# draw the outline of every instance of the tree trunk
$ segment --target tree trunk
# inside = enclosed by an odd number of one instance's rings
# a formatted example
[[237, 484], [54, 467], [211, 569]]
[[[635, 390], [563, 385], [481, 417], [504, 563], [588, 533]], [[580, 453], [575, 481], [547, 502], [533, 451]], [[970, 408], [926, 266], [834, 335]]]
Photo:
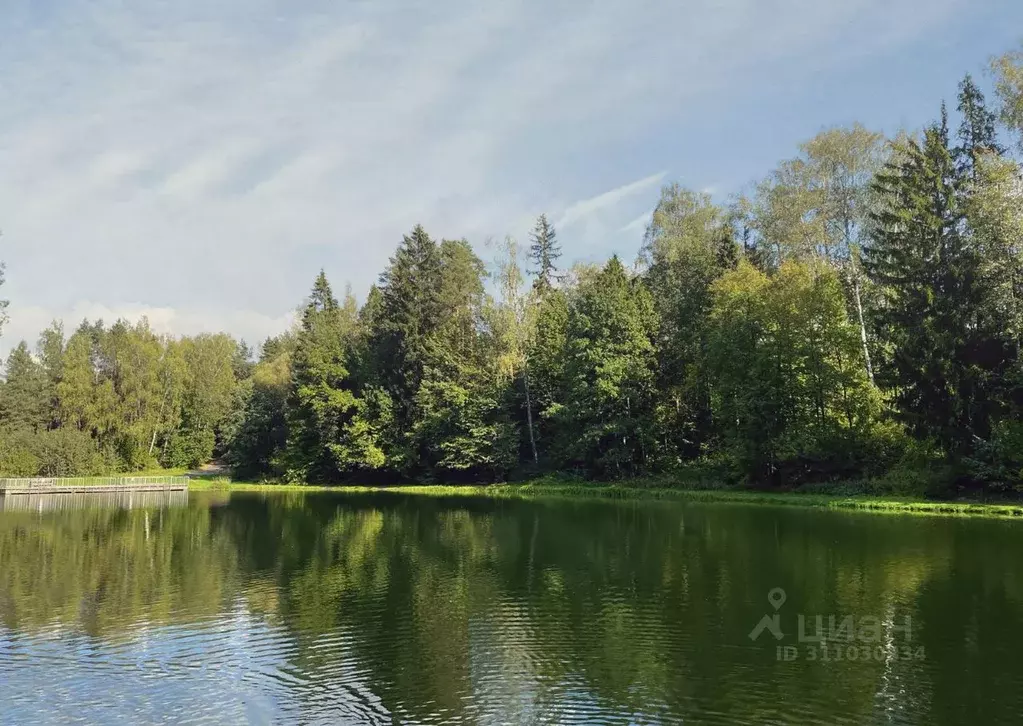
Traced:
[[165, 397], [161, 399], [161, 404], [159, 416], [153, 432], [149, 449], [149, 456], [152, 456], [161, 422], [166, 406], [166, 399]]
[[852, 284], [861, 336], [861, 340], [866, 368], [871, 385], [876, 385], [875, 383], [868, 343], [861, 300], [859, 278], [858, 273], [854, 272], [852, 276]]
[[523, 366], [523, 373], [524, 389], [526, 401], [527, 422], [532, 455], [534, 464], [538, 464], [538, 456], [535, 438], [532, 411], [528, 374], [528, 362]]

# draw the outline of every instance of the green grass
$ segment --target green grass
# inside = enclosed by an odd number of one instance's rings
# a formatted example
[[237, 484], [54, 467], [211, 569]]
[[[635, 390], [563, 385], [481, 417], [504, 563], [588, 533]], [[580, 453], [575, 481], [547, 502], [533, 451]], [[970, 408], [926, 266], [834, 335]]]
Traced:
[[184, 476], [189, 472], [189, 468], [159, 468], [147, 470], [118, 473], [110, 476], [131, 477], [162, 476]]
[[194, 490], [221, 490], [268, 493], [279, 492], [328, 492], [355, 494], [387, 494], [444, 497], [482, 497], [512, 499], [569, 498], [595, 498], [625, 500], [663, 500], [794, 506], [847, 511], [921, 515], [1023, 518], [1023, 504], [964, 501], [935, 501], [914, 498], [836, 495], [816, 493], [791, 493], [730, 489], [685, 489], [617, 484], [595, 484], [540, 481], [531, 483], [451, 486], [447, 485], [407, 485], [382, 487], [366, 486], [341, 486], [283, 485], [224, 481], [192, 481], [190, 488]]

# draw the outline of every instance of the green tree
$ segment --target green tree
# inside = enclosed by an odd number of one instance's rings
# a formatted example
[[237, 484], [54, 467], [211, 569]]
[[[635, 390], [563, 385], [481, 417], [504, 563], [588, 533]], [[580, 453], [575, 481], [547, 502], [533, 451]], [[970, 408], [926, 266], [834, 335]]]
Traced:
[[959, 133], [959, 143], [953, 151], [959, 176], [977, 182], [979, 159], [984, 155], [1005, 153], [997, 139], [996, 114], [987, 108], [984, 96], [968, 73], [959, 85], [958, 102], [958, 110], [962, 117]]
[[535, 336], [536, 324], [536, 300], [523, 292], [523, 278], [518, 244], [510, 237], [505, 240], [502, 258], [498, 261], [497, 274], [501, 296], [500, 302], [493, 314], [493, 326], [499, 351], [498, 366], [500, 374], [511, 382], [521, 378], [527, 433], [530, 453], [535, 467], [539, 462], [533, 400], [530, 379], [530, 354]]
[[730, 454], [742, 474], [754, 480], [797, 480], [801, 477], [848, 475], [864, 463], [863, 443], [871, 436], [879, 410], [879, 401], [859, 360], [859, 338], [856, 325], [850, 321], [837, 271], [821, 263], [786, 262], [770, 277], [745, 261], [714, 283], [707, 362], [712, 383], [714, 415], [725, 451]]
[[800, 145], [800, 155], [783, 163], [758, 187], [756, 199], [751, 208], [751, 226], [761, 240], [758, 247], [772, 249], [776, 260], [823, 260], [837, 269], [845, 285], [847, 302], [859, 323], [863, 361], [868, 375], [873, 381], [873, 371], [864, 308], [864, 278], [860, 259], [871, 203], [870, 185], [881, 164], [883, 136], [855, 123], [851, 128], [829, 128]]
[[1023, 50], [1018, 50], [998, 56], [991, 61], [990, 68], [994, 77], [996, 92], [1001, 102], [1000, 117], [1003, 123], [1017, 134], [1020, 147], [1023, 151]]
[[1023, 173], [1015, 161], [993, 154], [979, 156], [971, 179], [966, 188], [965, 213], [981, 262], [981, 277], [989, 287], [990, 299], [998, 317], [1005, 321], [1005, 332], [1014, 342], [1017, 358], [1023, 335]]
[[32, 356], [26, 343], [23, 341], [9, 354], [4, 371], [4, 380], [0, 389], [0, 427], [9, 431], [21, 430], [35, 433], [45, 429], [50, 421], [50, 401], [48, 396], [46, 372], [40, 364]]
[[645, 279], [653, 298], [659, 327], [656, 339], [658, 402], [658, 435], [660, 455], [668, 460], [691, 459], [699, 455], [710, 427], [709, 392], [703, 375], [707, 317], [709, 313], [711, 284], [736, 262], [737, 251], [724, 211], [712, 203], [709, 195], [693, 192], [676, 185], [665, 187], [649, 226], [639, 258], [645, 267]]
[[384, 455], [377, 444], [375, 431], [362, 420], [364, 405], [356, 396], [346, 363], [346, 345], [351, 337], [355, 322], [353, 305], [340, 306], [333, 293], [325, 275], [321, 270], [305, 308], [291, 363], [292, 382], [288, 400], [288, 438], [286, 455], [288, 479], [302, 481], [334, 481], [353, 468], [378, 468], [384, 464]]
[[369, 348], [374, 374], [372, 384], [382, 389], [391, 403], [392, 417], [385, 438], [385, 448], [391, 467], [404, 475], [413, 477], [422, 461], [414, 429], [416, 421], [419, 416], [417, 398], [433, 353], [431, 343], [443, 320], [442, 280], [444, 261], [439, 247], [418, 224], [403, 240], [380, 279], [380, 299], [374, 302]]
[[878, 336], [888, 343], [886, 383], [894, 390], [900, 413], [917, 435], [935, 438], [956, 459], [971, 451], [976, 441], [988, 438], [992, 419], [1000, 408], [998, 387], [1010, 357], [1004, 336], [1004, 321], [996, 314], [990, 281], [983, 278], [983, 260], [966, 224], [963, 200], [957, 192], [963, 186], [950, 149], [944, 108], [940, 125], [926, 129], [922, 142], [907, 139], [876, 179], [875, 188], [882, 205], [873, 216], [873, 233], [864, 257], [867, 272], [880, 289], [883, 298], [875, 313]]
[[[292, 379], [290, 351], [284, 348], [272, 348], [264, 345], [262, 360], [256, 364], [251, 377], [240, 386], [239, 421], [233, 430], [228, 445], [227, 459], [235, 477], [243, 479], [263, 477], [282, 477], [286, 472], [282, 455], [287, 444], [288, 432], [286, 410]], [[269, 350], [276, 352], [276, 357], [266, 357]]]
[[870, 381], [875, 381], [867, 330], [864, 299], [864, 278], [861, 259], [862, 249], [868, 226], [871, 200], [870, 186], [881, 165], [884, 135], [868, 130], [858, 123], [850, 128], [834, 128], [822, 132], [800, 146], [806, 161], [804, 183], [815, 192], [820, 205], [810, 213], [821, 217], [828, 242], [826, 249], [829, 253], [826, 259], [839, 273], [846, 286], [847, 298], [859, 328], [864, 366]]
[[426, 476], [460, 476], [474, 478], [497, 475], [508, 469], [515, 460], [517, 433], [504, 406], [497, 341], [483, 314], [491, 307], [484, 290], [485, 266], [466, 241], [444, 240], [440, 247], [439, 324], [427, 339], [427, 358], [422, 381], [416, 395], [412, 433], [419, 466]]
[[565, 401], [558, 414], [568, 435], [562, 441], [568, 465], [599, 475], [619, 477], [644, 472], [653, 448], [653, 414], [656, 361], [653, 337], [656, 333], [656, 316], [649, 291], [640, 279], [630, 279], [617, 257], [613, 257], [601, 271], [583, 282], [571, 302], [567, 327], [566, 384]]
[[535, 268], [531, 273], [535, 275], [534, 288], [541, 295], [550, 291], [559, 279], [556, 263], [562, 254], [553, 225], [548, 220], [545, 214], [541, 214], [536, 223], [530, 235], [532, 243], [530, 247], [530, 258]]
[[[161, 414], [157, 420], [166, 421], [166, 412], [174, 406], [173, 384], [180, 379], [180, 417], [168, 444], [167, 463], [171, 466], [197, 467], [208, 462], [223, 443], [222, 428], [230, 415], [235, 398], [236, 372], [239, 366], [239, 345], [227, 334], [202, 334], [194, 337], [182, 339], [176, 348], [183, 364], [183, 376], [178, 380], [169, 369], [165, 373], [168, 377], [162, 380], [164, 395], [161, 400]], [[154, 440], [158, 431], [154, 428]], [[166, 365], [174, 366], [169, 360]]]
[[531, 315], [535, 320], [531, 326], [534, 330], [527, 353], [531, 377], [531, 397], [537, 413], [536, 430], [537, 447], [540, 461], [552, 464], [558, 460], [558, 442], [564, 435], [558, 431], [560, 423], [559, 412], [565, 400], [565, 370], [568, 340], [569, 289], [555, 289], [536, 300]]
[[61, 425], [60, 412], [60, 404], [57, 394], [57, 387], [63, 376], [64, 357], [66, 344], [63, 325], [60, 321], [55, 321], [41, 333], [36, 346], [36, 355], [46, 375], [46, 388], [51, 428], [57, 428]]
[[161, 361], [164, 353], [164, 341], [150, 330], [148, 320], [144, 318], [133, 325], [121, 319], [100, 336], [99, 352], [101, 372], [101, 386], [108, 393], [105, 397], [111, 403], [109, 438], [127, 470], [151, 469], [157, 463], [151, 452], [154, 433], [161, 429], [161, 413], [164, 390], [160, 376]]
[[84, 322], [69, 338], [64, 355], [61, 378], [57, 386], [57, 394], [60, 410], [59, 416], [65, 426], [70, 426], [77, 430], [91, 433], [95, 431], [94, 423], [98, 417], [95, 404], [96, 373], [93, 361], [93, 336]]

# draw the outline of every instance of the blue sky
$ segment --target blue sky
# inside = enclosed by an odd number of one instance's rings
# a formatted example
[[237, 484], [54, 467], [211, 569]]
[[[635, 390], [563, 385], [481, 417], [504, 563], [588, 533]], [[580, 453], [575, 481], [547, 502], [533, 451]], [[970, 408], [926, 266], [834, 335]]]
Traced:
[[534, 217], [544, 210], [557, 224], [567, 260], [596, 260], [616, 251], [631, 262], [662, 184], [675, 180], [723, 199], [764, 174], [822, 127], [860, 122], [887, 133], [933, 120], [942, 97], [953, 102], [957, 81], [969, 70], [986, 86], [985, 61], [1023, 41], [1023, 4], [1017, 0], [663, 0], [533, 2], [273, 0], [4, 0], [0, 27], [0, 258], [7, 262], [11, 320], [0, 341], [2, 351], [60, 317], [71, 329], [83, 318], [147, 315], [156, 330], [174, 333], [226, 330], [255, 342], [286, 327], [322, 265], [339, 291], [348, 281], [361, 296], [381, 271], [403, 234], [419, 221], [436, 237], [467, 237], [489, 259], [486, 238], [525, 237]]

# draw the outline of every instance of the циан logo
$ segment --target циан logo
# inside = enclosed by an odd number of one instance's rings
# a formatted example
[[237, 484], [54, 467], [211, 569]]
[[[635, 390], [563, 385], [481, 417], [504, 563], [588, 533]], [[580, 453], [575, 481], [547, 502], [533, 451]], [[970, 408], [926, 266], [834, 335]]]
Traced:
[[[807, 660], [836, 661], [875, 660], [887, 662], [894, 660], [922, 660], [925, 656], [923, 646], [912, 647], [912, 618], [908, 615], [903, 616], [902, 623], [897, 624], [893, 607], [885, 617], [845, 615], [813, 615], [797, 614], [795, 636], [797, 644], [776, 645], [776, 659], [780, 661], [794, 661], [801, 657]], [[773, 611], [765, 614], [747, 636], [755, 643], [766, 633], [770, 633], [776, 643], [790, 637], [791, 632], [783, 628], [781, 610], [788, 598], [784, 589], [777, 587], [768, 592], [767, 599]], [[895, 638], [902, 635], [901, 645]]]

